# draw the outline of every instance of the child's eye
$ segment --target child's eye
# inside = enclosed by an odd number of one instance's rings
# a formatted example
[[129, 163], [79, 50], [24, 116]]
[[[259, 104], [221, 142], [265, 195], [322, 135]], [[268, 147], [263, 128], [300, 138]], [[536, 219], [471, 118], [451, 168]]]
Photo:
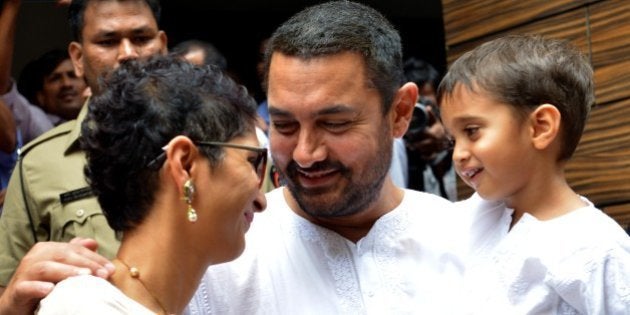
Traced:
[[469, 137], [476, 135], [479, 129], [479, 127], [475, 126], [470, 126], [472, 127], [468, 127], [464, 128], [464, 130], [465, 134]]

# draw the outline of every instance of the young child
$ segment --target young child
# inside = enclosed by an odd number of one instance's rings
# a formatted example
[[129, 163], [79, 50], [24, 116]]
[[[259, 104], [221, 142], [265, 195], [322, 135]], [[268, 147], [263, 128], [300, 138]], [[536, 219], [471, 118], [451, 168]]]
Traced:
[[630, 239], [620, 226], [585, 198], [575, 194], [564, 178], [564, 167], [579, 142], [589, 110], [594, 101], [593, 73], [588, 61], [576, 50], [563, 41], [545, 39], [537, 36], [509, 36], [488, 42], [465, 54], [452, 65], [439, 87], [438, 96], [443, 123], [454, 140], [453, 161], [459, 176], [477, 192], [474, 196], [458, 205], [471, 216], [469, 236], [471, 255], [467, 271], [473, 313], [496, 314], [630, 314]]

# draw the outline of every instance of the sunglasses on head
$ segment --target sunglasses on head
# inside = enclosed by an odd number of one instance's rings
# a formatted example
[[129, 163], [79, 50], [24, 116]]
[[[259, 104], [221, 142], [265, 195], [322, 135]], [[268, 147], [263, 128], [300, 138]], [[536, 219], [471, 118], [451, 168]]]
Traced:
[[[265, 148], [220, 142], [208, 141], [194, 141], [194, 143], [199, 146], [215, 146], [232, 148], [252, 151], [256, 153], [256, 158], [252, 161], [250, 161], [259, 179], [258, 187], [261, 187], [265, 177], [265, 173], [267, 161], [268, 150]], [[147, 167], [153, 169], [157, 169], [163, 164], [166, 157], [166, 152], [163, 152], [154, 159], [147, 164]], [[166, 147], [163, 148], [165, 151]]]

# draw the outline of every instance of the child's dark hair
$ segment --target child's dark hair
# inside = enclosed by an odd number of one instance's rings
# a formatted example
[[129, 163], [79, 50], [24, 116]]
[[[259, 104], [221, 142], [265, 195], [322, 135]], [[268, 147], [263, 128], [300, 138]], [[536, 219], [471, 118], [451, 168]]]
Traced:
[[462, 85], [474, 92], [484, 92], [497, 101], [514, 106], [517, 112], [526, 114], [544, 103], [554, 105], [561, 113], [561, 132], [562, 146], [558, 160], [569, 160], [577, 146], [582, 134], [590, 108], [594, 103], [594, 94], [593, 71], [587, 59], [575, 48], [566, 41], [545, 38], [534, 35], [511, 35], [487, 42], [462, 56], [454, 62], [438, 88], [438, 100], [451, 96], [457, 85]]

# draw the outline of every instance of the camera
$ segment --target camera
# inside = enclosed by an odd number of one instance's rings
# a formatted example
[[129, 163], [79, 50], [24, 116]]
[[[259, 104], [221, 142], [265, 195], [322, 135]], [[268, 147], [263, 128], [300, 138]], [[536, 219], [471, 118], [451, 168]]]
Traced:
[[[416, 135], [418, 134], [435, 123], [435, 121], [439, 115], [439, 109], [434, 103], [431, 99], [421, 96], [419, 100], [415, 105], [409, 127], [406, 135]], [[431, 114], [427, 108], [430, 107]]]
[[426, 128], [429, 120], [429, 114], [426, 107], [423, 103], [416, 103], [413, 112], [412, 116], [407, 133], [416, 134], [420, 132]]

